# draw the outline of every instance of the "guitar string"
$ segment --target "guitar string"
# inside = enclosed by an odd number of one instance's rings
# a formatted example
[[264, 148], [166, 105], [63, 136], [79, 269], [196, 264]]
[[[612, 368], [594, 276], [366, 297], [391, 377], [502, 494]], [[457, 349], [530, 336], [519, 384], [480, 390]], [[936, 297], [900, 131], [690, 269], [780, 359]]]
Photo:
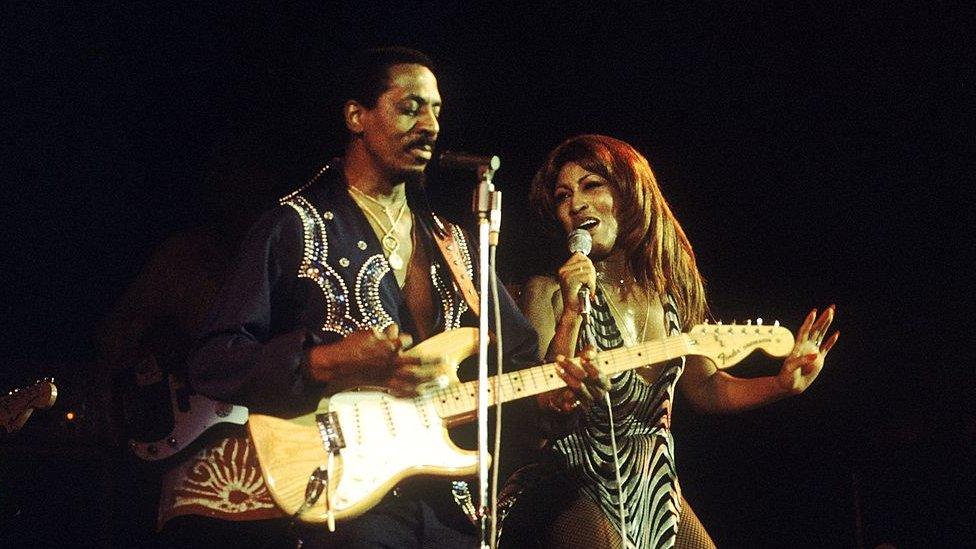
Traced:
[[[685, 351], [684, 334], [672, 336], [664, 340], [649, 342], [630, 348], [626, 347], [600, 352], [596, 359], [607, 363], [612, 374], [629, 369], [629, 365], [646, 360], [646, 355], [663, 354], [662, 361], [683, 355]], [[555, 374], [555, 364], [552, 363], [502, 375], [501, 388], [501, 400], [504, 404], [518, 393], [520, 398], [566, 385], [559, 384], [553, 388], [546, 380], [559, 379]], [[461, 406], [457, 412], [469, 411], [470, 401], [476, 394], [477, 381], [470, 381], [428, 393], [427, 399], [441, 400], [439, 408]], [[531, 381], [537, 392], [527, 391], [516, 387], [513, 379], [519, 376]], [[496, 404], [495, 389], [500, 382], [494, 377], [489, 387], [491, 404]], [[628, 364], [628, 367], [618, 370], [620, 363]]]
[[[632, 368], [634, 364], [647, 362], [649, 356], [660, 355], [660, 359], [652, 362], [661, 362], [689, 354], [687, 332], [659, 340], [646, 342], [630, 347], [624, 347], [600, 352], [595, 360], [604, 364], [611, 375]], [[501, 382], [495, 377], [489, 385], [490, 401], [494, 405], [500, 398], [503, 403], [513, 399], [517, 394], [519, 398], [566, 386], [560, 382], [553, 385], [552, 381], [560, 379], [555, 372], [555, 364], [551, 363], [501, 375]], [[469, 400], [475, 398], [478, 381], [470, 381], [432, 391], [419, 398], [438, 400], [435, 404], [444, 417], [471, 410]], [[500, 383], [501, 397], [495, 398]], [[523, 380], [521, 386], [516, 385], [517, 378]], [[733, 329], [731, 325], [725, 328]], [[447, 413], [453, 409], [454, 413]]]

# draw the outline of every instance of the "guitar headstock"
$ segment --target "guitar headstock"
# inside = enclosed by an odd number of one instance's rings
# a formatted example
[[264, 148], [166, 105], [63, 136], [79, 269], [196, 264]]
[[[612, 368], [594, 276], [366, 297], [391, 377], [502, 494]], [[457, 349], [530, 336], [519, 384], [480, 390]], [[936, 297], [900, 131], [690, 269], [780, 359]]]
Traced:
[[694, 354], [706, 356], [713, 360], [719, 370], [728, 368], [736, 364], [757, 349], [772, 357], [785, 357], [790, 353], [794, 345], [794, 337], [790, 330], [778, 325], [764, 325], [759, 321], [755, 324], [711, 324], [697, 325], [687, 333], [694, 349]]
[[52, 379], [43, 379], [26, 388], [13, 390], [0, 399], [0, 424], [8, 433], [12, 433], [20, 429], [29, 418], [34, 409], [44, 409], [53, 406], [57, 397], [57, 389]]

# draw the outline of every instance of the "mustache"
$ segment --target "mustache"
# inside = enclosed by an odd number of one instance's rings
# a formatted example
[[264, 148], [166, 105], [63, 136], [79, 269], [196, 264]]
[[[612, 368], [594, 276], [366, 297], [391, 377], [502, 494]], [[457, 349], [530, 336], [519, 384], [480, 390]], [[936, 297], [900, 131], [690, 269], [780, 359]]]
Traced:
[[409, 149], [427, 146], [433, 148], [437, 139], [429, 136], [421, 136], [409, 142], [406, 148]]

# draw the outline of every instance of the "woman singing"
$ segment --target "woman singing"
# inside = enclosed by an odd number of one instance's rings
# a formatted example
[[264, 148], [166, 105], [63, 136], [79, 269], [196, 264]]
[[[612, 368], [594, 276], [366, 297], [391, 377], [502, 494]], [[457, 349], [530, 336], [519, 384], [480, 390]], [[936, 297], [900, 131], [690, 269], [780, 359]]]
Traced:
[[[724, 414], [757, 407], [804, 391], [818, 375], [840, 333], [825, 336], [834, 316], [834, 307], [809, 313], [796, 335], [796, 346], [775, 376], [745, 379], [719, 372], [708, 358], [694, 356], [631, 370], [606, 379], [591, 361], [595, 352], [660, 339], [683, 332], [706, 319], [708, 310], [703, 283], [690, 242], [667, 204], [646, 158], [625, 142], [601, 135], [582, 135], [567, 140], [550, 153], [534, 178], [530, 198], [543, 217], [565, 234], [581, 228], [593, 238], [591, 254], [573, 253], [554, 276], [535, 277], [526, 284], [522, 306], [537, 331], [547, 360], [557, 362], [568, 388], [539, 395], [538, 402], [544, 430], [545, 459], [514, 474], [503, 492], [501, 507], [507, 512], [502, 528], [501, 547], [621, 547], [622, 527], [629, 547], [713, 546], [711, 539], [681, 499], [669, 422], [676, 386], [699, 411]], [[581, 332], [582, 288], [591, 290], [588, 328]]]

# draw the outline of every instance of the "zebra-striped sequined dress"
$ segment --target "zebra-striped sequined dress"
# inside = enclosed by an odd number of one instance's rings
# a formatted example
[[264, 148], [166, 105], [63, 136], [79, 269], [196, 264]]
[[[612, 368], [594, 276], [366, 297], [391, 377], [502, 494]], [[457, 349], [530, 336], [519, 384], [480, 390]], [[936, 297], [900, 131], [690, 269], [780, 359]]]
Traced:
[[[643, 380], [636, 370], [629, 370], [612, 378], [609, 394], [613, 413], [613, 427], [618, 450], [628, 546], [644, 549], [673, 547], [676, 538], [680, 508], [680, 490], [676, 474], [670, 420], [675, 387], [684, 365], [683, 359], [676, 359], [666, 365], [660, 377], [652, 385]], [[562, 456], [565, 471], [581, 492], [598, 504], [618, 530], [620, 526], [619, 497], [610, 432], [611, 424], [605, 401], [599, 401], [582, 415], [573, 432], [553, 442], [553, 450]], [[591, 314], [590, 330], [598, 350], [607, 350], [623, 346], [624, 342], [604, 296], [599, 291]], [[680, 325], [674, 301], [666, 298], [663, 302], [666, 332], [669, 336], [680, 333]]]

